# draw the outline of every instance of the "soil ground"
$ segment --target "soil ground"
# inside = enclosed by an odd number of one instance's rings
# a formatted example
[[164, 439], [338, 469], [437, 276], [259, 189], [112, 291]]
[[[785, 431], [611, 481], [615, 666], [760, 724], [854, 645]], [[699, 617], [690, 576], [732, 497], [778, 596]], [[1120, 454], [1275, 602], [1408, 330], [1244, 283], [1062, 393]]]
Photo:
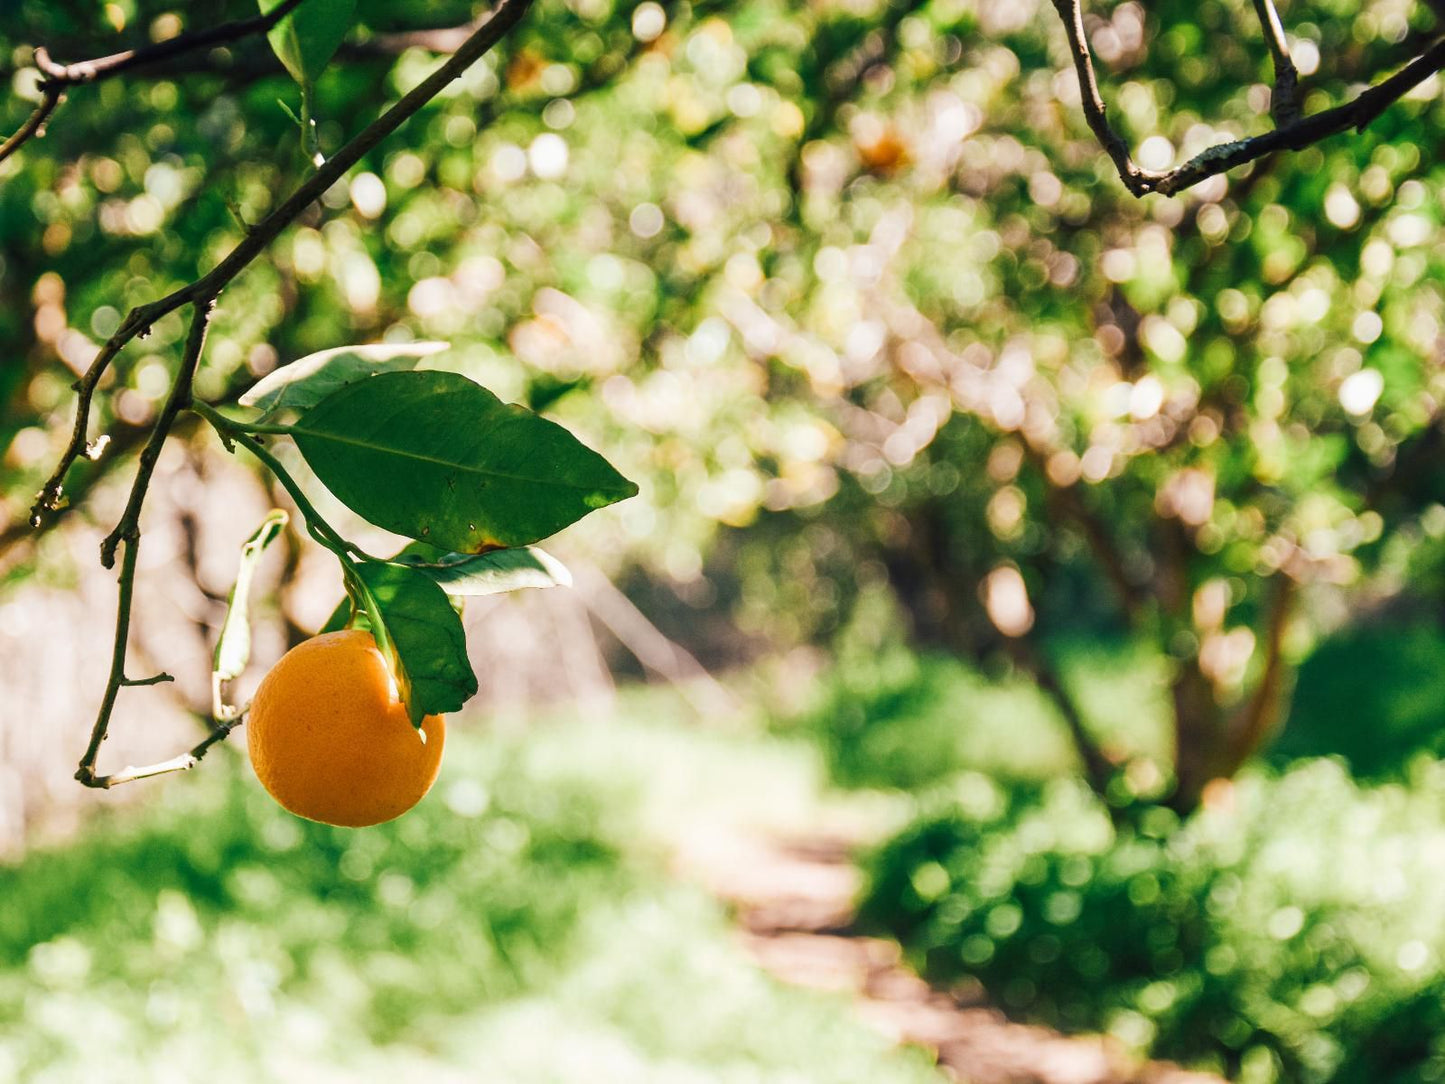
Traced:
[[849, 995], [860, 1018], [901, 1044], [919, 1045], [932, 1051], [940, 1068], [952, 1078], [970, 1084], [1223, 1084], [1220, 1078], [1164, 1063], [1140, 1061], [1107, 1036], [1068, 1036], [1050, 1029], [1013, 1022], [981, 998], [932, 988], [902, 962], [899, 947], [892, 941], [859, 935], [851, 928], [860, 875], [850, 857], [864, 841], [838, 832], [801, 839], [781, 839], [720, 828], [715, 832], [691, 836], [678, 857], [680, 868], [732, 908], [742, 945], [758, 964], [782, 982]]

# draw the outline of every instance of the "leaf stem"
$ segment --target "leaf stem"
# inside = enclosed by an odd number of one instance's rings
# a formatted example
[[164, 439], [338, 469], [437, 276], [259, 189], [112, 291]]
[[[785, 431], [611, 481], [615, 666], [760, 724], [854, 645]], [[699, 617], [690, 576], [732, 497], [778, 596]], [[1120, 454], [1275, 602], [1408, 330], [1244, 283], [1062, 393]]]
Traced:
[[265, 447], [246, 433], [242, 423], [237, 423], [203, 402], [192, 402], [192, 409], [212, 425], [227, 445], [239, 444], [262, 462], [275, 476], [295, 502], [313, 539], [337, 556], [350, 596], [362, 606], [373, 626], [373, 635], [384, 654], [388, 652], [390, 638], [382, 618], [379, 604], [353, 564], [356, 559], [384, 564], [384, 559], [374, 557], [344, 538], [325, 520], [281, 462]]
[[[362, 553], [355, 545], [346, 540], [325, 520], [281, 462], [263, 445], [248, 435], [249, 426], [230, 419], [202, 401], [194, 401], [190, 408], [212, 425], [227, 445], [239, 444], [264, 464], [277, 478], [300, 510], [309, 531], [318, 542], [347, 561], [353, 553]], [[267, 427], [260, 432], [284, 431], [283, 427]]]

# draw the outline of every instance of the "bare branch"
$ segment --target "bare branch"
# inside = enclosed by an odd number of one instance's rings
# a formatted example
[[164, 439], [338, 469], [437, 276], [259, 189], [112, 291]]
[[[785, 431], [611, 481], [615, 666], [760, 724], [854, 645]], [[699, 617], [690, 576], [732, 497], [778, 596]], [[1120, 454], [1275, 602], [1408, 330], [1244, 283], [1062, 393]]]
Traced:
[[35, 48], [34, 62], [45, 77], [41, 85], [42, 100], [25, 124], [0, 145], [0, 162], [4, 161], [30, 139], [43, 134], [45, 124], [63, 100], [65, 89], [74, 85], [99, 81], [132, 69], [163, 61], [185, 53], [231, 42], [268, 31], [305, 0], [285, 0], [266, 14], [187, 34], [141, 48], [65, 65], [55, 62], [44, 47]]
[[1302, 112], [1297, 70], [1290, 55], [1287, 40], [1273, 0], [1252, 0], [1271, 55], [1275, 76], [1275, 81], [1271, 98], [1271, 112], [1277, 127], [1284, 127], [1299, 120]]
[[218, 723], [203, 740], [187, 752], [166, 760], [140, 767], [128, 766], [110, 774], [97, 776], [92, 773], [82, 776], [78, 773], [77, 778], [87, 786], [98, 789], [108, 789], [124, 783], [176, 772], [189, 770], [199, 764], [211, 747], [226, 739], [244, 720], [244, 713], [234, 718]]
[[43, 136], [45, 125], [63, 99], [63, 92], [57, 87], [48, 87], [43, 92], [41, 101], [23, 125], [0, 145], [0, 163], [9, 157], [32, 137]]
[[285, 0], [268, 12], [248, 19], [235, 21], [192, 33], [182, 34], [165, 41], [103, 57], [66, 64], [60, 64], [51, 59], [46, 48], [40, 47], [35, 50], [35, 63], [46, 78], [45, 86], [61, 88], [103, 80], [131, 69], [161, 62], [189, 52], [225, 44], [267, 32], [305, 0]]
[[147, 678], [137, 679], [123, 678], [120, 684], [124, 687], [139, 687], [174, 682], [174, 676], [168, 673], [162, 672]]
[[1159, 175], [1144, 170], [1133, 162], [1127, 146], [1107, 120], [1107, 108], [1100, 93], [1083, 23], [1082, 0], [1052, 0], [1064, 25], [1080, 89], [1085, 118], [1099, 143], [1109, 155], [1126, 187], [1137, 196], [1153, 190], [1152, 183]]
[[1109, 154], [1124, 185], [1135, 197], [1153, 193], [1174, 195], [1206, 179], [1281, 150], [1300, 150], [1349, 129], [1363, 130], [1389, 106], [1445, 66], [1445, 38], [1438, 41], [1394, 75], [1360, 93], [1356, 98], [1342, 105], [1280, 125], [1267, 133], [1213, 146], [1169, 171], [1145, 170], [1134, 162], [1123, 139], [1110, 125], [1097, 82], [1083, 26], [1081, 0], [1053, 0], [1063, 22], [1079, 82], [1085, 118], [1102, 148]]
[[117, 525], [101, 543], [101, 563], [108, 568], [113, 567], [115, 551], [123, 539], [138, 539], [140, 514], [149, 483], [163, 446], [179, 413], [190, 404], [192, 381], [203, 347], [213, 305], [209, 299], [195, 303], [194, 313], [177, 376], [145, 447], [141, 451], [137, 472], [127, 504]]
[[140, 459], [140, 465], [128, 504], [118, 525], [102, 544], [102, 563], [107, 567], [113, 566], [117, 547], [123, 542], [125, 547], [119, 579], [119, 598], [111, 667], [105, 692], [92, 729], [91, 737], [76, 774], [78, 780], [88, 786], [97, 786], [94, 769], [100, 746], [105, 738], [119, 690], [127, 685], [150, 684], [149, 680], [136, 681], [126, 677], [125, 670], [129, 638], [130, 616], [140, 539], [139, 514], [155, 463], [176, 415], [190, 399], [191, 375], [199, 359], [212, 307], [207, 303], [196, 308], [177, 380]]

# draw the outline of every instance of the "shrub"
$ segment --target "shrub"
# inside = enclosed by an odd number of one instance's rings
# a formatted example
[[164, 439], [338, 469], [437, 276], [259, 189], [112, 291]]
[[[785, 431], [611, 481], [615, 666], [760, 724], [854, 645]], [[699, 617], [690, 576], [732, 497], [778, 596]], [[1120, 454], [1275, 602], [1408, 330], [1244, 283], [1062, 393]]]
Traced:
[[[1306, 756], [1335, 755], [1345, 757], [1355, 778], [1396, 779], [1415, 754], [1425, 749], [1439, 756], [1445, 749], [1445, 635], [1434, 625], [1351, 628], [1321, 643], [1301, 666], [1288, 721], [1270, 753], [1279, 762]], [[1370, 719], [1371, 725], [1363, 728], [1359, 720]]]
[[1445, 1079], [1445, 936], [1438, 919], [1445, 905], [1445, 765], [1423, 759], [1412, 766], [1407, 783], [1361, 787], [1334, 760], [1305, 761], [1280, 776], [1249, 775], [1237, 784], [1224, 807], [1203, 811], [1182, 825], [1164, 809], [1148, 809], [1127, 826], [1115, 827], [1106, 808], [1073, 778], [1009, 794], [982, 776], [963, 776], [941, 807], [927, 812], [870, 858], [861, 922], [899, 937], [916, 964], [935, 981], [975, 977], [995, 1000], [1014, 1013], [1070, 1028], [1106, 1029], [1141, 1050], [1261, 1081], [1417, 1081]]
[[[820, 682], [818, 702], [798, 723], [819, 743], [833, 780], [843, 787], [875, 787], [911, 790], [935, 785], [968, 768], [1021, 783], [1042, 781], [1075, 770], [1077, 756], [1055, 708], [1030, 680], [1011, 672], [992, 677], [954, 657], [887, 649], [846, 659]], [[1051, 645], [1062, 672], [1091, 721], [1111, 720], [1098, 734], [1120, 757], [1138, 753], [1161, 762], [1166, 760], [1165, 714], [1158, 705], [1165, 687], [1158, 661], [1140, 646], [1124, 643], [1088, 644], [1066, 641]]]

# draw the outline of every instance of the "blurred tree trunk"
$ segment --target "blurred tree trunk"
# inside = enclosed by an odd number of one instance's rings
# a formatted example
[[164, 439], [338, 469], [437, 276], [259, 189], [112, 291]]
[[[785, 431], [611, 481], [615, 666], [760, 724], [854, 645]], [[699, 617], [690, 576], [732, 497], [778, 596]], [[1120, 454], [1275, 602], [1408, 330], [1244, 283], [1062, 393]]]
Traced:
[[[910, 617], [914, 642], [942, 649], [979, 664], [992, 652], [1002, 651], [1018, 669], [1028, 674], [1060, 715], [1077, 753], [1085, 778], [1104, 797], [1123, 760], [1101, 740], [1043, 644], [1039, 626], [1019, 638], [1003, 635], [988, 621], [977, 589], [989, 570], [953, 533], [940, 501], [928, 501], [910, 510], [907, 535], [881, 545], [881, 556], [898, 599]], [[1226, 703], [1215, 681], [1203, 670], [1198, 650], [1177, 662], [1169, 689], [1175, 787], [1166, 802], [1183, 815], [1197, 809], [1211, 781], [1231, 778], [1274, 734], [1287, 708], [1292, 670], [1283, 653], [1283, 639], [1296, 591], [1294, 579], [1279, 571], [1268, 586], [1268, 597], [1253, 632], [1263, 661], [1253, 687], [1237, 704]], [[1140, 640], [1160, 642], [1163, 628], [1176, 628], [1189, 621], [1192, 599], [1188, 566], [1192, 546], [1177, 521], [1156, 522], [1154, 575], [1148, 587], [1127, 582], [1117, 548], [1103, 523], [1091, 519], [1085, 532], [1089, 547], [1118, 599], [1125, 626]], [[1057, 508], [1071, 520], [1088, 514], [1077, 501]], [[1057, 566], [1045, 570], [1059, 575]]]

